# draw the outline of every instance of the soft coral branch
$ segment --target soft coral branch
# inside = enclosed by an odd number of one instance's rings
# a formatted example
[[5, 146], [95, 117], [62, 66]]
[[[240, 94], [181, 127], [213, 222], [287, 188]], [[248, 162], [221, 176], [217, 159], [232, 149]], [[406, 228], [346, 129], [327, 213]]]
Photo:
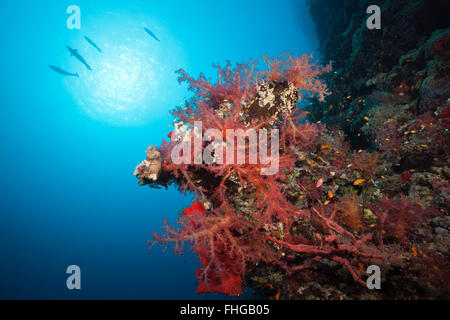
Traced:
[[166, 247], [172, 243], [176, 254], [182, 254], [185, 242], [192, 244], [192, 249], [199, 257], [203, 267], [197, 270], [197, 277], [199, 281], [198, 293], [215, 292], [221, 292], [225, 294], [239, 295], [242, 289], [239, 281], [244, 275], [246, 263], [258, 261], [271, 261], [278, 254], [271, 251], [269, 247], [261, 241], [256, 243], [248, 238], [257, 239], [261, 237], [251, 229], [251, 224], [247, 221], [238, 217], [232, 208], [226, 204], [205, 215], [204, 211], [197, 209], [199, 205], [195, 205], [196, 210], [188, 209], [189, 214], [183, 214], [178, 221], [179, 228], [172, 227], [166, 222], [163, 235], [153, 234], [154, 240], [150, 242], [151, 247], [158, 243]]
[[[276, 128], [280, 133], [281, 140], [277, 150], [277, 173], [261, 176], [262, 170], [273, 163], [249, 163], [250, 152], [257, 143], [259, 152], [261, 141], [246, 142], [243, 149], [235, 148], [233, 156], [235, 160], [239, 151], [244, 154], [245, 163], [237, 163], [224, 157], [223, 162], [179, 164], [172, 161], [172, 153], [180, 138], [171, 133], [169, 142], [164, 142], [160, 149], [163, 174], [159, 176], [178, 183], [182, 191], [193, 191], [200, 201], [210, 203], [210, 211], [195, 210], [191, 207], [180, 216], [177, 227], [173, 227], [165, 220], [164, 235], [153, 234], [152, 246], [158, 243], [164, 246], [173, 245], [175, 252], [181, 254], [187, 242], [199, 257], [203, 267], [196, 271], [199, 282], [198, 292], [221, 292], [238, 296], [241, 290], [241, 284], [248, 263], [263, 262], [276, 265], [281, 253], [268, 243], [263, 233], [277, 225], [288, 236], [293, 223], [300, 217], [305, 216], [286, 195], [285, 185], [296, 162], [296, 151], [313, 149], [320, 129], [318, 125], [302, 121], [306, 114], [297, 108], [297, 102], [303, 95], [324, 97], [327, 93], [325, 85], [318, 76], [330, 70], [331, 66], [321, 67], [313, 63], [310, 56], [294, 57], [286, 55], [275, 59], [264, 58], [268, 66], [268, 71], [255, 70], [256, 62], [238, 64], [233, 68], [229, 62], [224, 67], [216, 66], [218, 74], [217, 81], [213, 82], [202, 74], [197, 78], [193, 78], [182, 69], [178, 70], [179, 82], [187, 82], [194, 95], [183, 108], [179, 107], [172, 112], [179, 124], [189, 132], [181, 138], [195, 149], [194, 140], [195, 131], [191, 126], [197, 121], [202, 121], [202, 135], [209, 129], [216, 129], [226, 142], [227, 130], [266, 130], [267, 146], [272, 154], [272, 129]], [[238, 200], [229, 201], [236, 192], [254, 196], [246, 214], [239, 215], [234, 205]], [[202, 141], [202, 153], [205, 146]], [[195, 155], [190, 154], [192, 161]]]
[[[314, 212], [324, 221], [329, 228], [337, 233], [340, 237], [335, 234], [331, 234], [325, 237], [325, 243], [320, 242], [320, 245], [302, 244], [294, 244], [281, 240], [275, 238], [268, 234], [266, 234], [267, 238], [299, 254], [308, 255], [315, 255], [309, 262], [289, 268], [291, 270], [301, 270], [312, 266], [314, 262], [320, 261], [322, 259], [327, 259], [332, 260], [341, 264], [350, 272], [355, 281], [356, 281], [365, 287], [366, 283], [360, 279], [350, 262], [350, 259], [357, 258], [384, 259], [383, 255], [376, 254], [361, 250], [367, 241], [371, 240], [373, 234], [369, 233], [362, 236], [358, 239], [353, 235], [341, 226], [320, 214], [319, 211], [313, 208]], [[350, 237], [351, 242], [342, 242], [345, 236]], [[284, 268], [288, 268], [286, 265]]]

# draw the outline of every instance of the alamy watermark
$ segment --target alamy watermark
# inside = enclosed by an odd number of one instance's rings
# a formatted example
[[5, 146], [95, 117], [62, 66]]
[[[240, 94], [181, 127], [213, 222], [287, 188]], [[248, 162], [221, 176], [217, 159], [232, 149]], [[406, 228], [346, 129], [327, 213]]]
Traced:
[[381, 10], [379, 6], [375, 5], [371, 5], [367, 8], [366, 13], [368, 14], [372, 14], [367, 18], [366, 25], [369, 30], [377, 29], [377, 30], [381, 29]]
[[81, 10], [79, 6], [75, 5], [71, 5], [67, 8], [66, 13], [71, 15], [66, 19], [66, 22], [67, 28], [71, 30], [74, 29], [81, 29]]
[[[172, 150], [171, 156], [174, 164], [205, 164], [209, 165], [218, 164], [235, 164], [270, 165], [267, 167], [261, 167], [261, 175], [272, 175], [278, 172], [279, 168], [279, 129], [271, 129], [269, 139], [269, 130], [265, 129], [225, 129], [224, 131], [214, 128], [209, 128], [203, 133], [202, 121], [195, 121], [193, 129], [185, 130], [183, 134], [176, 134], [178, 142]], [[210, 142], [210, 144], [203, 148], [203, 141]], [[223, 137], [225, 133], [225, 142]]]
[[76, 290], [81, 290], [81, 270], [79, 266], [77, 265], [69, 265], [66, 270], [66, 273], [71, 275], [67, 278], [66, 283], [66, 285], [69, 290], [78, 289]]
[[371, 290], [376, 289], [381, 289], [381, 270], [379, 266], [375, 265], [369, 265], [365, 273], [370, 274], [366, 282], [367, 288]]

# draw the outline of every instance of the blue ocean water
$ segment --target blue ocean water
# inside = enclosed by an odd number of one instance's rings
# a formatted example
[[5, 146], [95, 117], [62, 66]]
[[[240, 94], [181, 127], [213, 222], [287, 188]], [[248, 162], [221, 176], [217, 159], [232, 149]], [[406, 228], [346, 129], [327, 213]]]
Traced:
[[[158, 145], [171, 129], [168, 111], [189, 95], [186, 86], [178, 85], [174, 71], [180, 67], [197, 76], [201, 71], [214, 78], [212, 64], [260, 58], [262, 54], [276, 55], [288, 51], [297, 54], [316, 52], [317, 44], [309, 18], [301, 9], [301, 1], [274, 0], [182, 1], [124, 1], [114, 0], [28, 1], [0, 1], [1, 62], [0, 107], [0, 299], [198, 299], [223, 298], [223, 295], [196, 295], [195, 270], [200, 264], [190, 252], [180, 258], [170, 251], [163, 253], [159, 248], [148, 252], [146, 242], [161, 225], [163, 215], [173, 222], [181, 208], [190, 205], [191, 197], [179, 194], [175, 189], [155, 190], [138, 186], [132, 170], [145, 157], [145, 148], [151, 144]], [[82, 290], [68, 290], [66, 286], [66, 267], [73, 264], [80, 266]], [[81, 30], [71, 30], [66, 27], [66, 8], [76, 4], [81, 10]], [[89, 70], [68, 52], [66, 45], [77, 49], [93, 69]], [[60, 75], [49, 68], [50, 64], [78, 74], [79, 78]], [[102, 54], [84, 40], [86, 35], [102, 49]], [[152, 31], [160, 41], [153, 39], [143, 30], [144, 26]]]

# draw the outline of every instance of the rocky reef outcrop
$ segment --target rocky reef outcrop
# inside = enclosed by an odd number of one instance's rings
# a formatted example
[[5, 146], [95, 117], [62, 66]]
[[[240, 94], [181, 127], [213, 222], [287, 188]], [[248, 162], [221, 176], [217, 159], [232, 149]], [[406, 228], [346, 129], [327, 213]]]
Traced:
[[[134, 171], [140, 185], [155, 187], [175, 185], [183, 192], [191, 192], [194, 196], [193, 204], [180, 212], [176, 227], [165, 221], [162, 233], [154, 233], [148, 245], [172, 246], [177, 254], [182, 254], [187, 244], [199, 258], [202, 266], [197, 271], [198, 293], [219, 292], [234, 296], [243, 295], [249, 286], [268, 299], [424, 299], [449, 298], [449, 200], [450, 186], [449, 133], [450, 119], [448, 71], [449, 67], [449, 31], [444, 13], [446, 1], [381, 1], [382, 30], [367, 30], [365, 20], [368, 1], [310, 0], [308, 6], [316, 23], [324, 64], [317, 64], [309, 56], [264, 58], [265, 67], [257, 70], [255, 62], [217, 66], [217, 81], [212, 81], [201, 75], [196, 79], [179, 69], [179, 81], [187, 83], [194, 95], [173, 111], [174, 129], [159, 147], [149, 146], [146, 158]], [[381, 289], [369, 288], [368, 270], [379, 268]], [[240, 139], [228, 141], [228, 130], [244, 132], [243, 143], [234, 150]], [[271, 158], [254, 162], [255, 150], [268, 154], [270, 148]], [[275, 163], [275, 173], [261, 174]], [[242, 162], [236, 160], [240, 153]]]
[[[444, 217], [427, 220], [428, 231], [421, 230], [422, 237], [421, 246], [429, 248], [442, 261], [430, 272], [450, 274], [449, 244], [449, 229], [437, 224], [447, 225], [450, 202], [449, 194], [450, 152], [449, 134], [450, 122], [450, 31], [447, 13], [450, 2], [445, 0], [427, 1], [396, 1], [384, 0], [376, 3], [381, 8], [381, 29], [369, 30], [366, 25], [366, 8], [375, 3], [367, 1], [344, 0], [340, 1], [310, 0], [308, 4], [311, 15], [316, 24], [316, 29], [324, 62], [333, 61], [334, 72], [325, 76], [327, 85], [332, 94], [322, 103], [314, 103], [309, 109], [311, 118], [331, 126], [337, 126], [345, 132], [346, 139], [354, 150], [382, 151], [383, 175], [379, 185], [383, 193], [390, 197], [403, 196], [420, 205], [426, 205], [440, 210]], [[410, 298], [433, 297], [432, 290], [408, 296], [406, 288], [399, 296]], [[403, 276], [412, 282], [420, 282], [413, 273], [417, 268], [410, 266], [410, 276]], [[429, 261], [426, 250], [419, 252], [413, 254]], [[399, 286], [397, 281], [391, 279], [390, 287]]]
[[419, 0], [386, 0], [377, 2], [381, 10], [381, 29], [369, 30], [366, 25], [367, 14], [365, 9], [373, 4], [372, 1], [342, 0], [309, 0], [308, 4], [312, 18], [316, 23], [317, 34], [320, 42], [320, 51], [325, 61], [333, 61], [334, 72], [327, 76], [327, 84], [333, 94], [329, 96], [325, 104], [317, 105], [311, 109], [313, 119], [341, 125], [355, 148], [371, 147], [373, 143], [373, 131], [365, 129], [372, 123], [364, 117], [369, 117], [372, 109], [382, 106], [409, 111], [414, 118], [430, 110], [437, 116], [449, 105], [450, 75], [449, 76], [450, 32], [447, 13], [450, 1], [444, 0], [429, 1]]

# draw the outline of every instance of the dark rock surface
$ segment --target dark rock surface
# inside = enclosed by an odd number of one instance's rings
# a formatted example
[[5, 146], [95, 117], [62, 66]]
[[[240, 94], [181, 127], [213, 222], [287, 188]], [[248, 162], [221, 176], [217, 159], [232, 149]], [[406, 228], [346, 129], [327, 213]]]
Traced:
[[[450, 165], [449, 133], [450, 123], [450, 26], [448, 16], [450, 2], [446, 0], [385, 1], [325, 0], [309, 0], [308, 4], [312, 18], [315, 22], [323, 61], [333, 61], [333, 72], [325, 77], [328, 87], [332, 93], [324, 103], [314, 103], [310, 109], [312, 120], [341, 128], [355, 150], [381, 151], [385, 175], [380, 185], [384, 195], [391, 197], [405, 196], [420, 206], [425, 205], [439, 210], [444, 215], [432, 219], [420, 229], [415, 230], [414, 258], [396, 270], [392, 269], [383, 283], [384, 289], [382, 295], [376, 298], [427, 299], [448, 297], [448, 285], [436, 279], [445, 279], [450, 272], [449, 243], [450, 236], [448, 223], [450, 182], [448, 173]], [[367, 6], [377, 4], [381, 9], [381, 30], [369, 30], [366, 25]], [[414, 265], [413, 259], [422, 260], [421, 265]], [[424, 269], [429, 276], [419, 275]]]
[[311, 111], [314, 120], [320, 120], [332, 124], [341, 124], [355, 149], [370, 147], [373, 141], [373, 135], [363, 129], [366, 124], [364, 117], [368, 115], [370, 110], [382, 104], [388, 104], [405, 107], [416, 116], [427, 111], [434, 112], [448, 103], [449, 79], [450, 32], [448, 14], [449, 0], [438, 0], [428, 1], [392, 0], [376, 1], [381, 9], [381, 30], [369, 30], [366, 25], [366, 19], [370, 16], [365, 12], [368, 6], [376, 3], [372, 1], [340, 0], [310, 0], [308, 3], [320, 43], [320, 50], [325, 61], [333, 61], [334, 72], [328, 77], [327, 82], [333, 94], [327, 100], [325, 104], [316, 105]]

